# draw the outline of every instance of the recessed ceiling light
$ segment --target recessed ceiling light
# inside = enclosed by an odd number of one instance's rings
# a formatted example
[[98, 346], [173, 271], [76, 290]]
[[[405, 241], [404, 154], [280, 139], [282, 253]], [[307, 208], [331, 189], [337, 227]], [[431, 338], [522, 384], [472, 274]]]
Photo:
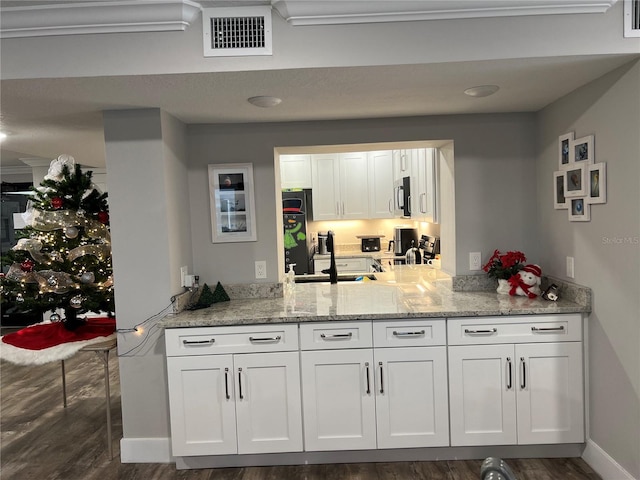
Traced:
[[282, 99], [272, 96], [256, 96], [248, 98], [248, 102], [255, 106], [263, 108], [268, 108], [276, 106], [282, 102]]
[[7, 134], [3, 132], [0, 132], [0, 142], [4, 140], [7, 136]]
[[484, 97], [492, 95], [499, 90], [499, 86], [495, 85], [480, 85], [482, 86], [477, 86], [466, 89], [464, 92], [466, 95], [474, 97]]

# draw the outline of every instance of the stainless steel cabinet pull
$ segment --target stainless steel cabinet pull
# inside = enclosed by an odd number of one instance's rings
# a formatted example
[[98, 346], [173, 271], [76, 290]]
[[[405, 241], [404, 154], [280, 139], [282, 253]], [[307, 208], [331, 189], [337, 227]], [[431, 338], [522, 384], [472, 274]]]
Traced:
[[425, 330], [420, 330], [422, 331], [404, 332], [393, 331], [393, 335], [396, 336], [400, 337], [405, 336], [418, 336], [423, 335], [425, 334]]
[[[422, 213], [426, 213], [426, 193], [421, 193], [420, 196], [420, 212]], [[423, 203], [423, 198], [425, 199]]]
[[212, 338], [208, 340], [183, 340], [183, 345], [205, 345], [212, 344], [216, 341], [214, 340], [216, 339]]
[[564, 326], [552, 327], [543, 327], [541, 328], [533, 326], [531, 328], [532, 333], [533, 332], [549, 332], [560, 331], [564, 331], [565, 327]]
[[238, 375], [239, 393], [239, 399], [244, 399], [244, 398], [242, 390], [242, 368], [238, 368]]
[[525, 389], [526, 387], [526, 367], [525, 358], [521, 356], [520, 360], [522, 369], [521, 381], [520, 385], [521, 389]]
[[370, 386], [370, 377], [369, 366], [369, 362], [365, 362], [366, 372], [367, 388], [366, 393], [369, 394], [371, 393]]
[[473, 330], [465, 329], [464, 332], [466, 334], [492, 334], [497, 332], [497, 328], [493, 327], [495, 328], [483, 330]]
[[229, 393], [228, 380], [228, 375], [229, 369], [227, 368], [225, 368], [225, 388], [226, 398], [227, 400], [231, 398]]
[[327, 335], [323, 333], [320, 335], [322, 339], [328, 340], [337, 339], [350, 339], [352, 336], [352, 332], [347, 332], [349, 333], [341, 334], [333, 334]]
[[393, 213], [392, 206], [392, 201], [390, 198], [388, 202], [388, 207], [389, 213]]
[[277, 342], [281, 340], [281, 336], [279, 334], [278, 336], [272, 337], [249, 337], [250, 342]]
[[412, 196], [410, 195], [408, 195], [407, 200], [407, 205], [408, 213], [411, 214], [411, 200]]
[[380, 374], [380, 394], [383, 394], [384, 392], [383, 370], [383, 363], [381, 362], [379, 362]]
[[511, 358], [507, 356], [508, 375], [507, 390], [510, 390], [512, 387], [512, 365]]

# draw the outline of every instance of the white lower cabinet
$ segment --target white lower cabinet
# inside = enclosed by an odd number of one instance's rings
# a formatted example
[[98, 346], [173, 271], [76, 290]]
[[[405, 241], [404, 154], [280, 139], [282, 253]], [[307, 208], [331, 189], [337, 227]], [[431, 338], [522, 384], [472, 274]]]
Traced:
[[375, 404], [372, 373], [373, 356], [371, 349], [354, 350], [339, 350], [305, 351], [301, 353], [301, 368], [303, 391], [305, 450], [310, 451], [376, 449]]
[[449, 343], [478, 343], [449, 346], [449, 370], [451, 437], [451, 446], [580, 443], [584, 441], [584, 399], [582, 350], [580, 318], [578, 314], [566, 322], [558, 317], [528, 322], [501, 319], [475, 320], [473, 326], [461, 324], [470, 320], [449, 320]]
[[446, 363], [446, 346], [433, 347], [380, 348], [375, 350], [376, 381], [377, 443], [378, 448], [398, 448], [444, 446], [449, 446], [448, 409]]
[[[167, 351], [177, 350], [175, 339], [181, 338], [182, 345], [194, 348], [181, 356], [167, 357], [170, 412], [173, 456], [182, 456], [290, 452], [303, 451], [300, 393], [300, 377], [297, 326], [286, 330], [288, 335], [273, 335], [269, 332], [250, 330], [244, 333], [242, 327], [186, 329], [176, 329], [167, 332]], [[231, 350], [271, 350], [289, 342], [284, 348], [295, 348], [296, 351], [223, 354]], [[196, 331], [200, 333], [188, 336], [179, 333]]]
[[580, 314], [556, 315], [405, 319], [317, 322], [227, 327], [178, 328], [165, 330], [173, 455], [178, 457], [269, 453], [505, 445], [568, 444], [584, 442], [584, 380], [582, 346], [582, 318]]
[[445, 333], [444, 319], [398, 321], [341, 323], [338, 330], [336, 323], [307, 325], [301, 325], [301, 367], [304, 414], [305, 449], [309, 451], [351, 450], [443, 446], [449, 445]]

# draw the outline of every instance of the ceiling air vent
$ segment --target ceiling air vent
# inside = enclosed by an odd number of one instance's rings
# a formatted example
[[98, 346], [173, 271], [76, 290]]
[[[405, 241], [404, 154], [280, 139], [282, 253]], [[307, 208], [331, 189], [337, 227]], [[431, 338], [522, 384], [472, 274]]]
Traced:
[[640, 37], [640, 0], [624, 0], [624, 37]]
[[239, 56], [272, 55], [272, 35], [271, 7], [253, 6], [255, 7], [239, 7], [203, 9], [203, 22], [204, 57], [223, 56]]

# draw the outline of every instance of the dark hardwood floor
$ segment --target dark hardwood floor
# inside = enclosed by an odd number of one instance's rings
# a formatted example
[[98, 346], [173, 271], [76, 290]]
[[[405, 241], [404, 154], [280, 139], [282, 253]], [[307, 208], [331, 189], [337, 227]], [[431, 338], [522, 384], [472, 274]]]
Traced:
[[[106, 450], [106, 429], [103, 382], [103, 366], [101, 360], [92, 352], [83, 352], [66, 361], [68, 408], [62, 408], [60, 362], [38, 366], [26, 367], [0, 362], [1, 390], [0, 409], [0, 479], [5, 480], [157, 480], [169, 479], [184, 480], [408, 480], [478, 480], [481, 461], [451, 461], [313, 465], [177, 471], [174, 464], [120, 464], [119, 459], [119, 441], [122, 436], [122, 430], [117, 358], [112, 354], [110, 362], [111, 375], [114, 460], [108, 460]], [[581, 459], [509, 459], [508, 463], [517, 475], [518, 480], [600, 480], [599, 476]]]

